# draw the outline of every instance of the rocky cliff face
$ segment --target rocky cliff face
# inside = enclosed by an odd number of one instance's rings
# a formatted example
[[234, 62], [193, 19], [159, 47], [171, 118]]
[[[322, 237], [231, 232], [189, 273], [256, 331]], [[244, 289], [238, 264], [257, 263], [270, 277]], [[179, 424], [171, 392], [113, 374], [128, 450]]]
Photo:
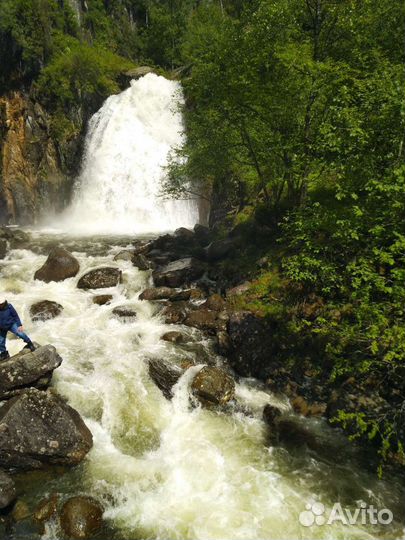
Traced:
[[63, 157], [50, 136], [50, 119], [40, 104], [20, 91], [14, 91], [0, 98], [0, 223], [12, 222], [21, 224], [34, 223], [38, 221], [43, 214], [61, 209], [67, 197], [71, 184], [70, 172], [65, 165]]

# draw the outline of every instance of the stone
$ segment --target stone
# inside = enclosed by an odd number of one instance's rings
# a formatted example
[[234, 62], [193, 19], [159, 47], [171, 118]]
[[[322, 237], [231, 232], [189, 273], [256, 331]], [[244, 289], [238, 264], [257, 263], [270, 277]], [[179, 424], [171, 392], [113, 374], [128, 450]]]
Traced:
[[6, 508], [8, 506], [15, 500], [16, 496], [16, 490], [14, 482], [11, 477], [4, 472], [5, 471], [0, 470], [0, 509]]
[[162, 340], [173, 343], [180, 343], [184, 341], [184, 337], [182, 333], [177, 331], [169, 331], [162, 335], [161, 338]]
[[52, 281], [58, 282], [76, 276], [79, 271], [80, 267], [78, 260], [70, 253], [65, 248], [57, 247], [52, 249], [46, 261], [42, 267], [35, 272], [34, 277], [35, 280], [40, 280], [48, 283]]
[[108, 304], [112, 301], [113, 297], [113, 295], [97, 295], [93, 297], [93, 303], [98, 305], [101, 306], [107, 304]]
[[215, 333], [215, 330], [221, 327], [225, 327], [223, 321], [219, 320], [216, 312], [210, 310], [204, 309], [198, 309], [187, 314], [185, 320], [183, 321], [186, 326], [190, 326], [205, 331], [212, 333]]
[[30, 386], [36, 386], [38, 382], [44, 378], [48, 378], [53, 371], [61, 365], [62, 359], [52, 345], [46, 345], [38, 348], [33, 353], [26, 350], [0, 363], [0, 399], [7, 399], [21, 392], [26, 388]]
[[139, 299], [142, 300], [154, 301], [159, 300], [184, 301], [189, 299], [191, 295], [191, 289], [182, 290], [184, 289], [175, 289], [168, 287], [155, 287], [146, 289], [140, 294]]
[[134, 254], [134, 252], [129, 250], [122, 250], [116, 255], [115, 255], [113, 260], [116, 261], [132, 261]]
[[200, 261], [192, 257], [175, 260], [160, 269], [153, 272], [153, 277], [155, 285], [157, 286], [178, 287], [195, 281], [203, 275], [205, 271], [205, 265]]
[[181, 228], [176, 229], [174, 233], [174, 236], [178, 238], [187, 239], [194, 239], [194, 232], [184, 227], [179, 227]]
[[191, 385], [193, 395], [200, 401], [202, 405], [210, 407], [211, 406], [223, 405], [235, 397], [235, 381], [231, 376], [222, 369], [214, 366], [204, 366], [194, 378]]
[[113, 309], [112, 313], [117, 317], [126, 321], [127, 322], [133, 321], [137, 316], [137, 312], [136, 311], [133, 307], [123, 305], [125, 306], [118, 306]]
[[59, 497], [58, 493], [53, 493], [50, 497], [45, 499], [40, 502], [38, 506], [33, 515], [36, 522], [42, 523], [47, 521], [53, 517], [56, 514], [58, 505]]
[[151, 264], [147, 259], [142, 253], [138, 254], [135, 254], [132, 259], [133, 265], [142, 271], [146, 271], [150, 269], [151, 268]]
[[226, 294], [227, 298], [231, 298], [235, 296], [240, 296], [247, 292], [250, 288], [252, 286], [251, 282], [245, 282], [232, 288], [228, 290], [227, 290]]
[[225, 300], [218, 294], [213, 294], [206, 300], [202, 306], [203, 307], [210, 310], [216, 311], [220, 311], [224, 309], [225, 307]]
[[216, 240], [210, 243], [205, 250], [207, 260], [210, 262], [214, 262], [223, 259], [227, 256], [233, 251], [234, 247], [234, 241], [230, 239], [225, 239], [223, 240]]
[[25, 502], [21, 500], [17, 500], [14, 505], [11, 515], [13, 519], [14, 522], [17, 522], [22, 521], [26, 519], [31, 516], [31, 512], [29, 506]]
[[217, 350], [219, 354], [226, 356], [230, 348], [230, 340], [229, 335], [226, 331], [220, 330], [216, 332], [217, 342]]
[[150, 359], [148, 365], [149, 375], [156, 385], [162, 392], [166, 399], [170, 399], [173, 397], [172, 388], [178, 381], [185, 371], [185, 368], [177, 364], [167, 362], [160, 359]]
[[154, 73], [154, 68], [147, 66], [141, 66], [133, 68], [125, 72], [125, 74], [128, 78], [133, 79], [138, 79], [150, 73]]
[[41, 469], [50, 464], [56, 464], [70, 466], [76, 465], [82, 461], [92, 446], [92, 435], [77, 411], [71, 407], [59, 396], [51, 392], [45, 392], [30, 388], [10, 400], [0, 408], [0, 466], [7, 469]]
[[52, 319], [61, 314], [63, 310], [63, 306], [56, 302], [47, 300], [43, 300], [34, 304], [30, 308], [30, 314], [32, 321], [44, 321]]
[[7, 240], [4, 238], [0, 238], [0, 259], [4, 259], [6, 257], [8, 245]]
[[208, 244], [210, 239], [210, 232], [209, 228], [200, 224], [195, 224], [194, 229], [195, 236], [200, 245], [204, 246]]
[[178, 302], [166, 305], [161, 312], [161, 314], [164, 318], [166, 324], [177, 324], [182, 323], [185, 319], [190, 310], [190, 306], [184, 302]]
[[103, 509], [98, 501], [90, 497], [81, 496], [77, 496], [69, 499], [63, 504], [60, 515], [60, 522], [63, 532], [69, 537], [76, 539], [86, 539], [91, 537], [101, 529], [103, 525]]
[[78, 288], [83, 289], [89, 289], [108, 288], [113, 287], [121, 283], [122, 279], [122, 272], [118, 268], [108, 267], [102, 267], [90, 271], [85, 274], [79, 279], [78, 284]]

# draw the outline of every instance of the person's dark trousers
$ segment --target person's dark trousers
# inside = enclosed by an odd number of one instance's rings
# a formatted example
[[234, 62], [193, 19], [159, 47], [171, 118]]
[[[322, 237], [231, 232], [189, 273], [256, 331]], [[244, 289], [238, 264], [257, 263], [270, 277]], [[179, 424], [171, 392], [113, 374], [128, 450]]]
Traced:
[[8, 358], [8, 355], [6, 347], [6, 339], [8, 331], [12, 332], [15, 335], [24, 341], [28, 345], [32, 346], [32, 342], [28, 335], [18, 330], [18, 326], [15, 322], [9, 329], [0, 329], [0, 358]]

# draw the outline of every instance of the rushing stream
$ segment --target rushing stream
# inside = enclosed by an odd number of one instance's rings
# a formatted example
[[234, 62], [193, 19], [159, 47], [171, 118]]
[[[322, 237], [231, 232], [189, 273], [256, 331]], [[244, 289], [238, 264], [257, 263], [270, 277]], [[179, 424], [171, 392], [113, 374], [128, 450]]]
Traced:
[[[116, 237], [96, 240], [75, 240], [42, 234], [37, 234], [31, 250], [13, 250], [3, 264], [1, 286], [7, 297], [19, 310], [29, 332], [38, 343], [53, 343], [65, 361], [55, 373], [53, 384], [83, 416], [94, 436], [94, 447], [83, 464], [70, 472], [33, 482], [27, 496], [33, 502], [52, 492], [75, 494], [80, 491], [103, 499], [106, 508], [105, 517], [110, 526], [109, 537], [128, 539], [147, 538], [222, 539], [359, 538], [401, 538], [403, 534], [403, 492], [394, 477], [379, 481], [373, 473], [360, 466], [346, 449], [339, 435], [319, 421], [304, 420], [336, 449], [326, 457], [301, 449], [297, 452], [269, 445], [267, 428], [261, 418], [265, 403], [273, 403], [288, 411], [287, 401], [272, 395], [251, 380], [241, 380], [237, 386], [237, 400], [252, 411], [252, 417], [236, 411], [232, 416], [190, 407], [187, 387], [194, 368], [189, 369], [178, 384], [173, 401], [167, 401], [148, 376], [146, 359], [153, 357], [172, 359], [195, 357], [200, 363], [213, 356], [208, 342], [196, 331], [183, 327], [192, 342], [181, 346], [161, 341], [160, 336], [171, 327], [164, 324], [152, 303], [138, 300], [138, 295], [149, 282], [149, 274], [138, 270], [127, 261], [113, 262], [113, 255], [130, 240]], [[45, 260], [50, 245], [55, 242], [64, 244], [80, 261], [81, 273], [104, 264], [120, 266], [125, 280], [121, 286], [101, 292], [114, 294], [112, 304], [100, 307], [92, 303], [93, 292], [76, 288], [77, 277], [47, 284], [33, 279], [33, 273]], [[329, 511], [336, 501], [353, 510], [362, 501], [380, 508], [390, 508], [396, 521], [390, 526], [344, 525], [338, 522], [332, 525], [305, 527], [299, 524], [299, 514], [311, 500], [323, 503]], [[54, 300], [65, 306], [62, 315], [46, 322], [31, 323], [28, 312], [30, 304], [43, 299]], [[134, 306], [138, 314], [136, 321], [124, 322], [112, 317], [112, 308], [122, 304]], [[55, 523], [46, 530], [45, 539], [58, 540], [60, 534]], [[12, 354], [20, 349], [22, 343], [10, 339], [9, 349]]]

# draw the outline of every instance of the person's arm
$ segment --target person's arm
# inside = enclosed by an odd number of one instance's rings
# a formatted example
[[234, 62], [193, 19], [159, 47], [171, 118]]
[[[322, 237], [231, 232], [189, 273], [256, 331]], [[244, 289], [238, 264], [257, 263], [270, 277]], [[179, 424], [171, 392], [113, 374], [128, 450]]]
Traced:
[[22, 327], [23, 326], [21, 321], [18, 315], [18, 314], [15, 309], [10, 303], [9, 306], [10, 310], [12, 317], [13, 315], [14, 320], [18, 327]]

